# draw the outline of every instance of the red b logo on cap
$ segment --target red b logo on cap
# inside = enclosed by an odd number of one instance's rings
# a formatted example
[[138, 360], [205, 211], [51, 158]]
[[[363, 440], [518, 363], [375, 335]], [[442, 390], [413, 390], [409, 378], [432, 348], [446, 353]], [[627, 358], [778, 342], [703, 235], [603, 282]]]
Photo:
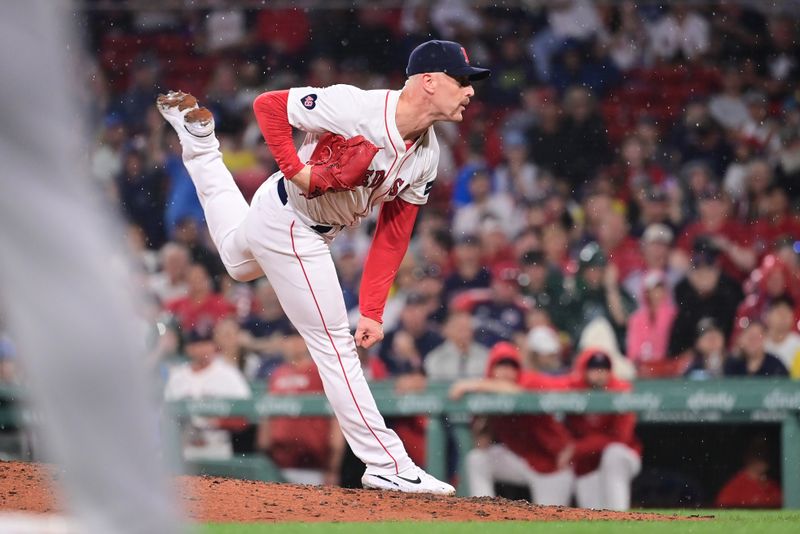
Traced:
[[467, 64], [471, 63], [470, 62], [468, 56], [464, 47], [461, 47], [461, 51], [464, 57]]

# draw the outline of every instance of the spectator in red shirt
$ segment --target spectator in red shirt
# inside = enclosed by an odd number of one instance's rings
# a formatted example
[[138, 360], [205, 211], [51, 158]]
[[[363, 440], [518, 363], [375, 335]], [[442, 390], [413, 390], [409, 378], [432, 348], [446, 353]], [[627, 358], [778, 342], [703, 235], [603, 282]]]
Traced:
[[[626, 510], [630, 507], [630, 484], [641, 468], [641, 446], [634, 433], [635, 417], [633, 413], [593, 414], [569, 414], [564, 422], [572, 437], [572, 443], [564, 452], [560, 460], [571, 464], [576, 476], [575, 482], [577, 505], [583, 508]], [[630, 391], [632, 385], [614, 377], [611, 371], [611, 360], [606, 353], [590, 348], [583, 351], [577, 358], [568, 382], [569, 388], [575, 390], [595, 390], [619, 392]]]
[[[281, 469], [281, 473], [288, 482], [303, 484], [338, 484], [340, 468], [344, 450], [344, 438], [334, 417], [326, 416], [308, 416], [304, 417], [274, 417], [263, 420], [259, 426], [257, 440], [258, 448], [266, 452]], [[271, 395], [323, 394], [323, 385], [317, 369], [301, 336], [296, 332], [290, 332], [284, 339], [284, 353], [285, 363], [274, 371], [268, 382], [268, 390]]]
[[644, 263], [637, 240], [629, 234], [630, 228], [621, 209], [614, 208], [605, 213], [599, 221], [600, 227], [596, 229], [598, 242], [610, 265], [616, 266], [620, 280], [624, 280], [633, 272], [643, 267]]
[[[791, 298], [795, 303], [800, 302], [800, 289], [797, 285], [790, 267], [778, 256], [770, 254], [763, 259], [759, 268], [753, 271], [746, 285], [747, 295], [738, 307], [736, 318], [734, 322], [734, 338], [751, 321], [765, 319], [766, 310], [773, 300], [787, 296]], [[800, 319], [800, 309], [795, 305], [795, 314]]]
[[753, 239], [756, 252], [760, 255], [768, 253], [780, 238], [788, 237], [796, 239], [800, 237], [800, 218], [795, 214], [789, 212], [789, 201], [786, 191], [778, 185], [771, 185], [767, 190], [762, 200], [759, 204], [759, 216], [754, 225], [753, 232]]
[[739, 223], [730, 217], [730, 205], [728, 197], [716, 185], [710, 184], [699, 192], [699, 219], [685, 228], [677, 243], [678, 247], [688, 256], [697, 238], [701, 236], [705, 236], [712, 241], [721, 253], [721, 266], [724, 271], [736, 280], [741, 282], [756, 265], [756, 255], [751, 246], [749, 239], [750, 232]]
[[[529, 486], [534, 503], [550, 505], [568, 505], [572, 495], [573, 473], [561, 459], [561, 454], [571, 439], [563, 425], [547, 414], [537, 415], [522, 414], [518, 415], [482, 417], [476, 419], [473, 426], [477, 446], [467, 454], [466, 461], [471, 496], [495, 496], [495, 482], [501, 482]], [[541, 383], [536, 374], [528, 373], [522, 370], [521, 356], [517, 348], [509, 343], [502, 341], [492, 348], [487, 366], [486, 378], [459, 381], [452, 386], [450, 396], [456, 400], [466, 393], [477, 392], [508, 393], [537, 388]]]
[[222, 295], [212, 291], [211, 279], [205, 267], [199, 264], [193, 264], [188, 271], [187, 278], [188, 294], [184, 297], [166, 303], [165, 309], [175, 316], [182, 329], [186, 331], [199, 328], [210, 330], [218, 320], [235, 312], [234, 306], [225, 300]]
[[763, 439], [753, 440], [745, 455], [743, 468], [730, 479], [723, 487], [716, 498], [716, 506], [722, 508], [780, 508], [782, 504], [782, 494], [780, 486], [774, 481], [769, 479], [768, 474], [770, 466], [768, 460], [769, 452]]

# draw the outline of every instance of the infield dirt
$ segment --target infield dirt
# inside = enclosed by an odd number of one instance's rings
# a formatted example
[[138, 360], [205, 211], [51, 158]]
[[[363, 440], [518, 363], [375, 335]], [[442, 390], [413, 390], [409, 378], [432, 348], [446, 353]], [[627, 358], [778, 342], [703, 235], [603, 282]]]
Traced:
[[[537, 521], [592, 520], [666, 521], [687, 519], [683, 517], [654, 514], [585, 510], [562, 507], [537, 506], [524, 501], [512, 501], [500, 498], [469, 498], [403, 494], [392, 492], [279, 484], [207, 477], [176, 477], [177, 488], [184, 506], [191, 518], [204, 522], [270, 522], [421, 521], [497, 521], [514, 520]], [[53, 494], [53, 483], [60, 475], [51, 466], [14, 462], [0, 462], [0, 511], [21, 511], [37, 513], [50, 513], [62, 511]]]

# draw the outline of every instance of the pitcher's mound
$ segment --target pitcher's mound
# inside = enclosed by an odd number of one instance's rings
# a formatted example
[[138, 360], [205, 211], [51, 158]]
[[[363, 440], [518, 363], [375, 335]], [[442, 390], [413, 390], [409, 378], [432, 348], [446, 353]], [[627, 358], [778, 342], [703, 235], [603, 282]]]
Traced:
[[[494, 521], [515, 520], [538, 521], [569, 520], [675, 520], [684, 518], [654, 514], [610, 512], [533, 505], [524, 501], [513, 501], [497, 498], [467, 498], [404, 494], [392, 492], [279, 484], [206, 477], [184, 477], [177, 477], [178, 489], [185, 508], [193, 519], [204, 522], [286, 522], [405, 521]], [[57, 477], [49, 467], [38, 464], [0, 462], [0, 510], [44, 513], [60, 511], [60, 506], [54, 501], [51, 489], [53, 479]]]

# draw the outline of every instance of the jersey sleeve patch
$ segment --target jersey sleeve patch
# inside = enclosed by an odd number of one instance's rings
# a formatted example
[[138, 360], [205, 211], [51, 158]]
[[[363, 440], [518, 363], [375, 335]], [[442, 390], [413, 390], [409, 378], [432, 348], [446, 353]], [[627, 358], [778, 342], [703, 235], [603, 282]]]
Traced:
[[422, 193], [426, 196], [429, 195], [429, 194], [433, 187], [434, 183], [435, 180], [430, 180], [432, 181], [427, 182], [424, 189], [424, 193]]
[[311, 110], [315, 108], [317, 98], [317, 94], [312, 93], [305, 96], [300, 99], [301, 103], [307, 110]]

